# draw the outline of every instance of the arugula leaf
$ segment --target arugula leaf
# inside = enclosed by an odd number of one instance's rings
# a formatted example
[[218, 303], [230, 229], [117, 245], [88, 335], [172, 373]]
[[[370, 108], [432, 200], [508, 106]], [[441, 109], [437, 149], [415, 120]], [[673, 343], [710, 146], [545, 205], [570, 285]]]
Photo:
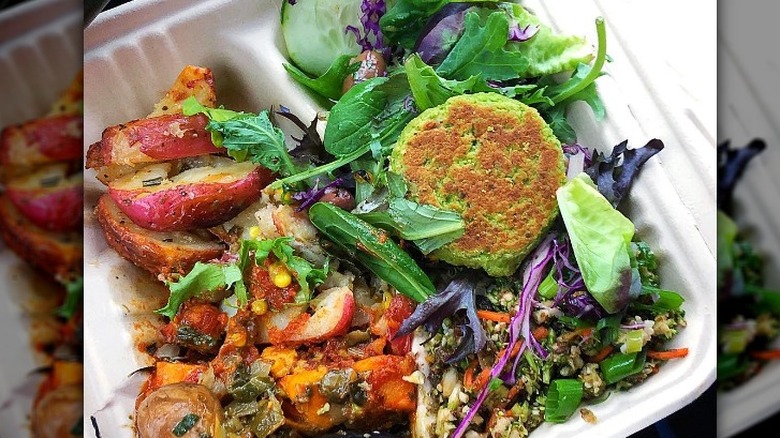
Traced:
[[[173, 319], [182, 303], [205, 292], [227, 289], [237, 282], [242, 281], [242, 271], [234, 264], [197, 262], [189, 273], [175, 281], [171, 281], [167, 283], [170, 293], [166, 306], [154, 312]], [[243, 297], [239, 296], [239, 303], [246, 304], [247, 298], [245, 294]]]
[[375, 160], [380, 160], [391, 151], [398, 136], [404, 127], [416, 114], [406, 103], [409, 92], [405, 74], [401, 72], [385, 77], [372, 78], [355, 85], [343, 96], [330, 112], [324, 136], [326, 150], [338, 159], [321, 166], [303, 171], [272, 183], [270, 188], [277, 188], [333, 171], [354, 161], [371, 151]]
[[62, 305], [55, 310], [55, 314], [65, 319], [71, 319], [79, 309], [81, 305], [83, 294], [83, 277], [78, 277], [64, 284], [66, 291], [66, 296]]
[[557, 196], [560, 213], [571, 241], [575, 257], [588, 291], [599, 304], [608, 312], [613, 314], [624, 308], [631, 300], [635, 292], [634, 281], [635, 261], [631, 244], [635, 229], [633, 223], [617, 210], [613, 206], [598, 190], [586, 174], [582, 173], [557, 190]]
[[205, 129], [211, 132], [214, 145], [226, 148], [229, 155], [239, 161], [250, 160], [284, 176], [291, 175], [298, 171], [287, 149], [284, 132], [272, 124], [267, 111], [262, 111], [258, 114], [239, 112], [222, 108], [213, 109], [201, 105], [192, 95], [182, 103], [183, 115], [205, 114], [210, 120]]
[[351, 55], [342, 55], [335, 59], [326, 72], [322, 75], [316, 78], [311, 78], [301, 70], [291, 64], [285, 63], [283, 65], [292, 78], [301, 84], [319, 94], [327, 98], [337, 100], [342, 96], [343, 84], [345, 78], [359, 68], [360, 63], [356, 63], [350, 64]]
[[307, 260], [294, 254], [294, 249], [290, 244], [294, 239], [290, 237], [281, 237], [276, 239], [260, 240], [244, 240], [239, 251], [239, 266], [245, 267], [249, 259], [250, 252], [254, 253], [255, 263], [261, 264], [272, 254], [289, 269], [291, 270], [300, 287], [300, 291], [296, 294], [295, 301], [299, 303], [308, 302], [311, 298], [313, 288], [325, 281], [328, 270], [328, 263], [321, 269], [317, 269]]
[[298, 170], [289, 153], [285, 141], [285, 134], [277, 127], [272, 124], [268, 115], [268, 111], [263, 111], [259, 113], [235, 118], [220, 122], [212, 119], [207, 126], [208, 130], [217, 132], [222, 136], [221, 146], [227, 149], [230, 156], [240, 161], [250, 160], [284, 176], [295, 174]]
[[472, 91], [477, 84], [479, 76], [472, 76], [463, 81], [449, 80], [443, 78], [436, 74], [435, 70], [421, 59], [419, 55], [415, 53], [408, 58], [404, 65], [405, 70], [412, 93], [417, 107], [420, 111], [443, 104], [450, 97]]

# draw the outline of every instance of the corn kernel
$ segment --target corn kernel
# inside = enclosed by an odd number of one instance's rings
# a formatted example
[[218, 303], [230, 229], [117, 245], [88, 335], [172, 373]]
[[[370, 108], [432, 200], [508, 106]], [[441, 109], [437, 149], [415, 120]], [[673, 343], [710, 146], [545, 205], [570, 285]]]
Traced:
[[281, 270], [273, 276], [273, 282], [275, 286], [279, 288], [283, 288], [288, 287], [291, 283], [292, 279], [290, 273], [286, 270]]
[[393, 294], [389, 291], [385, 291], [383, 295], [383, 305], [384, 309], [388, 309], [393, 298]]
[[257, 239], [260, 235], [260, 230], [259, 226], [251, 226], [249, 230], [249, 234], [252, 239]]
[[267, 303], [264, 299], [260, 299], [252, 302], [251, 307], [252, 312], [257, 315], [260, 316], [266, 313], [268, 309]]
[[230, 338], [231, 344], [237, 347], [242, 347], [246, 345], [246, 334], [244, 333], [237, 332], [232, 334], [231, 333]]

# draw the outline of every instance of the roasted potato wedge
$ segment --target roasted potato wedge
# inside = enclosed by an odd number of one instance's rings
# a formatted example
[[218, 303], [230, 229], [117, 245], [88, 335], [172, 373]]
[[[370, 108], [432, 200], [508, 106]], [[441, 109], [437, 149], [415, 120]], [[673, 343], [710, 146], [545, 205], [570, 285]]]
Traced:
[[192, 95], [202, 104], [209, 107], [216, 107], [216, 92], [211, 69], [189, 65], [182, 70], [174, 83], [163, 98], [155, 106], [155, 110], [145, 118], [107, 128], [103, 133], [100, 141], [91, 145], [88, 150], [86, 160], [86, 167], [95, 169], [99, 180], [105, 184], [134, 172], [138, 165], [206, 154], [224, 152], [213, 145], [210, 140], [210, 134], [204, 130], [208, 119], [203, 115], [188, 117], [182, 115], [181, 103]]
[[225, 152], [212, 144], [210, 133], [204, 128], [208, 122], [207, 116], [199, 115], [189, 117], [178, 114], [173, 114], [137, 120], [107, 128], [103, 131], [101, 141], [92, 144], [87, 151], [86, 168], [98, 168], [106, 166], [132, 166], [193, 156]]
[[108, 194], [103, 194], [99, 200], [95, 210], [98, 221], [105, 235], [108, 245], [123, 257], [139, 267], [157, 276], [167, 277], [174, 273], [185, 274], [189, 272], [197, 261], [209, 261], [222, 256], [224, 249], [223, 245], [210, 239], [210, 235], [206, 233], [200, 234], [193, 232], [155, 232], [144, 229], [133, 223], [118, 207]]
[[68, 164], [55, 164], [46, 166], [35, 172], [26, 176], [16, 178], [9, 181], [6, 188], [6, 194], [13, 205], [28, 219], [37, 226], [50, 231], [63, 232], [78, 229], [83, 222], [83, 173], [79, 172], [68, 176]]
[[18, 211], [6, 196], [1, 196], [0, 201], [0, 233], [8, 246], [23, 259], [34, 266], [56, 278], [63, 280], [71, 279], [82, 272], [83, 252], [83, 239], [80, 232], [56, 233], [45, 230], [35, 225]]
[[166, 94], [155, 106], [154, 110], [146, 117], [151, 118], [169, 114], [181, 114], [181, 103], [189, 97], [193, 96], [203, 105], [209, 107], [216, 107], [216, 91], [212, 71], [207, 68], [191, 65], [187, 65], [180, 73], [171, 87]]
[[248, 162], [239, 163], [226, 158], [213, 165], [188, 169], [174, 176], [169, 178], [171, 163], [162, 163], [148, 166], [135, 174], [115, 181], [109, 184], [109, 193], [122, 211], [135, 223], [144, 228], [157, 231], [179, 231], [211, 227], [231, 219], [245, 209], [260, 197], [262, 189], [274, 179], [273, 174], [267, 169]]
[[53, 117], [65, 115], [81, 115], [83, 112], [83, 70], [80, 70], [75, 76], [67, 89], [63, 93], [58, 100], [53, 103], [49, 113], [45, 117]]
[[0, 135], [0, 164], [6, 167], [9, 174], [22, 174], [32, 167], [55, 162], [63, 162], [80, 160], [83, 152], [83, 123], [80, 115], [64, 115], [53, 117], [37, 119], [18, 125], [13, 125], [5, 128]]

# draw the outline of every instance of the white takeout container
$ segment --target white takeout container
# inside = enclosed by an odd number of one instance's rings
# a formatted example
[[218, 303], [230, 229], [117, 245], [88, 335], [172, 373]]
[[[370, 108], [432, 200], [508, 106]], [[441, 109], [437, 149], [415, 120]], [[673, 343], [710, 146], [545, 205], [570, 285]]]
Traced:
[[[780, 66], [776, 54], [776, 46], [780, 33], [775, 26], [769, 26], [770, 20], [780, 12], [780, 6], [773, 3], [724, 1], [721, 13], [724, 18], [718, 31], [719, 41], [719, 106], [718, 142], [730, 141], [732, 147], [743, 147], [754, 139], [761, 138], [767, 143], [767, 149], [750, 162], [734, 193], [734, 215], [742, 233], [764, 258], [765, 288], [780, 291], [780, 193], [780, 175], [776, 172], [780, 165], [780, 89], [777, 85], [780, 77]], [[718, 396], [718, 436], [730, 437], [754, 425], [780, 411], [780, 363], [774, 361], [769, 363], [755, 376], [743, 385]], [[780, 348], [780, 342], [775, 342], [774, 348]]]
[[[82, 4], [73, 0], [35, 0], [0, 12], [0, 95], [4, 101], [0, 105], [0, 128], [44, 116], [49, 110], [51, 105], [69, 85], [80, 66], [80, 55], [82, 51]], [[41, 357], [34, 352], [29, 332], [35, 325], [42, 302], [52, 290], [50, 285], [0, 242], [0, 361], [0, 405], [9, 402], [8, 406], [0, 406], [0, 436], [7, 437], [22, 437], [30, 435], [29, 414], [39, 379], [30, 373], [42, 365]]]
[[[666, 364], [657, 375], [630, 391], [614, 394], [602, 404], [591, 406], [599, 422], [590, 425], [576, 415], [565, 424], [541, 426], [532, 436], [559, 437], [580, 436], [623, 437], [637, 431], [690, 403], [715, 381], [715, 144], [715, 7], [704, 1], [689, 2], [701, 19], [690, 21], [667, 11], [681, 6], [668, 0], [651, 4], [635, 1], [606, 5], [596, 1], [570, 0], [553, 2], [526, 1], [544, 21], [563, 31], [580, 34], [595, 42], [594, 19], [601, 14], [607, 19], [609, 51], [614, 60], [606, 66], [610, 74], [599, 79], [599, 87], [609, 116], [598, 123], [583, 105], [571, 114], [582, 144], [607, 151], [625, 138], [636, 148], [657, 136], [665, 141], [667, 148], [646, 165], [624, 204], [641, 237], [650, 242], [659, 255], [663, 286], [684, 294], [688, 325], [669, 347], [689, 347], [689, 357]], [[100, 15], [85, 32], [85, 147], [98, 140], [104, 127], [146, 116], [186, 63], [213, 68], [218, 102], [228, 108], [256, 111], [283, 104], [307, 121], [320, 110], [313, 98], [289, 78], [282, 66], [286, 53], [280, 31], [279, 11], [282, 0], [253, 0], [165, 1], [138, 0]], [[91, 209], [104, 188], [89, 170], [86, 174], [85, 255], [86, 290], [85, 355], [86, 366], [85, 429], [90, 429], [89, 416], [97, 412], [102, 436], [131, 437], [132, 403], [112, 396], [132, 372], [150, 363], [137, 351], [134, 336], [149, 336], [151, 311], [165, 302], [166, 290], [108, 248]], [[690, 47], [657, 30], [659, 21], [670, 28], [686, 26]]]

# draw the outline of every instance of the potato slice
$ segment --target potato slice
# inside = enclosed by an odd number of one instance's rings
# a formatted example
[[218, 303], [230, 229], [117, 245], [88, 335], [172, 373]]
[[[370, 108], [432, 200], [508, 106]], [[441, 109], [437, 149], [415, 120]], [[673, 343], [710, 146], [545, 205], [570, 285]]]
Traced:
[[223, 245], [210, 239], [207, 233], [200, 234], [193, 232], [155, 232], [144, 229], [133, 223], [118, 207], [108, 194], [103, 194], [99, 200], [95, 211], [98, 221], [102, 228], [109, 246], [135, 265], [148, 271], [154, 275], [166, 278], [175, 273], [187, 274], [198, 261], [204, 262], [221, 257], [224, 250]]
[[164, 97], [155, 106], [154, 110], [146, 117], [149, 118], [157, 117], [162, 115], [181, 114], [181, 103], [189, 97], [194, 96], [203, 105], [209, 107], [216, 107], [216, 93], [212, 71], [207, 68], [191, 65], [187, 65], [180, 73], [173, 84]]
[[83, 112], [83, 69], [77, 73], [69, 86], [58, 99], [58, 100], [53, 103], [49, 112], [45, 117], [53, 117], [65, 115], [81, 115]]
[[134, 175], [109, 183], [109, 193], [122, 211], [136, 224], [144, 228], [157, 231], [179, 231], [212, 227], [233, 218], [259, 198], [264, 187], [274, 179], [273, 174], [267, 169], [248, 162], [239, 163], [226, 158], [217, 165], [191, 168], [167, 179], [163, 167], [169, 163], [154, 165]]
[[61, 280], [67, 280], [81, 274], [83, 261], [83, 239], [80, 232], [58, 233], [48, 231], [36, 226], [19, 212], [11, 203], [6, 196], [1, 196], [0, 201], [0, 233], [7, 245], [11, 249], [27, 262], [52, 276]]
[[28, 219], [36, 225], [49, 231], [62, 232], [81, 229], [83, 217], [83, 174], [79, 172], [68, 176], [68, 164], [61, 163], [45, 166], [35, 172], [10, 180], [6, 188], [6, 194], [14, 206]]

